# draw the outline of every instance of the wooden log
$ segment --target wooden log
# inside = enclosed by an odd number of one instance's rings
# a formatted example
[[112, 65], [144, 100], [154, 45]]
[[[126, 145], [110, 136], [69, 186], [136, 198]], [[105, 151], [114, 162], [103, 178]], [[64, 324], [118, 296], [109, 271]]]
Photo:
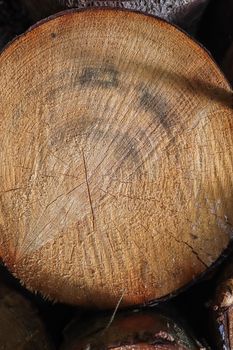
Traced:
[[233, 347], [233, 258], [231, 257], [224, 269], [218, 282], [218, 287], [215, 294], [214, 298], [211, 304], [211, 324], [212, 328], [213, 344], [215, 344], [215, 348], [218, 349], [231, 350]]
[[64, 333], [65, 337], [64, 343], [60, 350], [83, 350], [81, 349], [98, 350], [112, 349], [119, 350], [194, 350], [206, 349], [194, 338], [183, 324], [176, 321], [165, 313], [157, 310], [149, 311], [136, 311], [132, 312], [126, 312], [119, 314], [113, 318], [111, 314], [103, 316], [99, 315], [94, 318], [87, 317], [87, 318], [75, 320], [67, 327]]
[[6, 350], [52, 350], [53, 348], [42, 323], [38, 315], [37, 311], [27, 299], [6, 285], [1, 280], [0, 291], [0, 348]]
[[190, 32], [194, 32], [201, 17], [209, 1], [209, 0], [167, 0], [128, 0], [130, 1], [122, 0], [20, 0], [27, 9], [33, 21], [38, 20], [56, 12], [60, 11], [66, 8], [76, 8], [81, 9], [93, 7], [100, 7], [123, 8], [138, 11], [160, 17], [178, 25], [186, 30]]
[[3, 52], [0, 58], [1, 69], [0, 84], [1, 113], [0, 136], [0, 225], [0, 253], [8, 267], [28, 288], [39, 291], [48, 297], [68, 303], [102, 307], [113, 307], [121, 300], [120, 306], [144, 303], [172, 295], [194, 281], [215, 265], [232, 240], [233, 170], [233, 132], [232, 91], [218, 68], [206, 52], [181, 31], [159, 19], [127, 11], [101, 10], [72, 11], [43, 23], [19, 38]]

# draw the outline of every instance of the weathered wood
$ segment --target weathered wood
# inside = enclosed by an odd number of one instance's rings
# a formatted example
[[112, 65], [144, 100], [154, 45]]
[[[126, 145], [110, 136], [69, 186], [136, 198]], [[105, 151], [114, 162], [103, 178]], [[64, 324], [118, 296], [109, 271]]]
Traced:
[[188, 31], [192, 32], [195, 30], [198, 23], [209, 0], [135, 0], [128, 0], [130, 1], [122, 0], [20, 0], [26, 7], [31, 17], [34, 21], [45, 17], [49, 15], [67, 8], [76, 8], [81, 9], [93, 7], [102, 8], [100, 7], [123, 8], [138, 11], [160, 17], [178, 25]]
[[118, 314], [114, 317], [110, 314], [104, 316], [98, 315], [94, 318], [90, 318], [74, 320], [65, 330], [65, 339], [61, 350], [80, 350], [84, 349], [95, 350], [106, 350], [108, 349], [123, 350], [195, 350], [206, 349], [194, 338], [183, 324], [176, 321], [165, 313], [157, 310], [148, 311], [138, 311]]
[[131, 12], [108, 10], [91, 10], [80, 12], [72, 11], [40, 25], [21, 37], [5, 50], [0, 57], [1, 72], [0, 81], [1, 116], [0, 133], [0, 225], [0, 253], [8, 266], [30, 289], [41, 291], [44, 295], [69, 303], [113, 308], [122, 297], [121, 306], [147, 302], [167, 296], [192, 283], [212, 266], [225, 250], [232, 238], [233, 172], [233, 132], [232, 91], [219, 70], [208, 54], [185, 34], [161, 20]]
[[3, 283], [1, 279], [0, 290], [0, 348], [6, 350], [52, 350], [53, 348], [48, 337], [36, 310], [27, 299]]

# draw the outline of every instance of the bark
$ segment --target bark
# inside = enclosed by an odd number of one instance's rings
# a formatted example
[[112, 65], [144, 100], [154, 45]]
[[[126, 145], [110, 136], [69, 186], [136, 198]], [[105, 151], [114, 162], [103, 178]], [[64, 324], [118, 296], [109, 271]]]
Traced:
[[104, 350], [108, 349], [127, 350], [153, 350], [191, 350], [206, 349], [192, 336], [187, 328], [184, 328], [182, 323], [175, 321], [165, 313], [157, 310], [149, 311], [141, 311], [137, 310], [119, 314], [112, 319], [111, 314], [103, 316], [99, 315], [91, 319], [90, 318], [74, 321], [65, 329], [65, 340], [61, 350], [82, 350], [86, 349], [93, 350]]
[[233, 146], [232, 132], [233, 128], [232, 91], [210, 56], [187, 35], [161, 20], [127, 11], [91, 10], [84, 12], [71, 11], [44, 22], [16, 40], [0, 57], [2, 72], [0, 79], [1, 116], [0, 131], [0, 217], [1, 221], [0, 240], [0, 254], [10, 269], [28, 288], [39, 291], [45, 296], [68, 303], [112, 309], [120, 300], [120, 307], [168, 298], [199, 279], [213, 267], [225, 251], [232, 239], [233, 205], [233, 166], [231, 150]]
[[26, 7], [31, 17], [34, 21], [45, 17], [65, 8], [76, 8], [80, 9], [94, 7], [102, 7], [123, 8], [138, 11], [160, 17], [178, 25], [188, 31], [193, 33], [196, 29], [199, 21], [209, 1], [210, 0], [128, 0], [130, 1], [122, 0], [49, 0], [42, 0], [38, 1], [34, 0], [21, 0]]

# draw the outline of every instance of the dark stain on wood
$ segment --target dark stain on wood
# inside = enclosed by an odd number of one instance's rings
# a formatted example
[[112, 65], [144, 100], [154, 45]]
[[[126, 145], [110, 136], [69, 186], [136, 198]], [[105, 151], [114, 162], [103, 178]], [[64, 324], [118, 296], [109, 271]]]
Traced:
[[162, 126], [165, 130], [168, 133], [172, 125], [172, 123], [171, 116], [169, 112], [170, 107], [168, 102], [167, 101], [164, 96], [158, 95], [153, 95], [149, 90], [144, 88], [141, 94], [139, 104], [140, 102], [140, 107], [144, 109], [145, 111], [150, 113], [153, 118], [153, 120], [157, 120]]
[[112, 67], [88, 67], [84, 68], [80, 77], [79, 78], [79, 83], [83, 86], [95, 86], [103, 88], [110, 88], [117, 87], [118, 85], [118, 71], [116, 70]]
[[139, 152], [138, 146], [139, 146], [137, 142], [134, 138], [134, 137], [130, 135], [126, 132], [123, 132], [125, 133], [119, 135], [117, 142], [116, 153], [117, 157], [121, 160], [120, 164], [126, 160], [131, 159], [132, 162], [138, 164], [138, 163], [141, 159], [140, 150]]
[[96, 122], [96, 119], [91, 119], [87, 117], [79, 118], [81, 117], [77, 118], [78, 119], [68, 121], [54, 130], [50, 138], [49, 146], [53, 146], [57, 146], [55, 147], [69, 143], [76, 139], [77, 139], [78, 142], [83, 137], [87, 137], [91, 133], [92, 129]]

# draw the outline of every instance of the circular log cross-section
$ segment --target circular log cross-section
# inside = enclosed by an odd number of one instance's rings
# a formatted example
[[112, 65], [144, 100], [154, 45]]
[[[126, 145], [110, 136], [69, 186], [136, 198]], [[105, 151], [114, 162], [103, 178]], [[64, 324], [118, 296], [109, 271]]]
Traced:
[[0, 165], [0, 254], [10, 269], [28, 288], [39, 291], [48, 297], [72, 304], [93, 305], [112, 308], [121, 300], [120, 306], [146, 302], [163, 297], [175, 292], [195, 279], [214, 263], [228, 246], [232, 236], [233, 207], [233, 113], [231, 109], [232, 95], [230, 88], [220, 72], [207, 53], [182, 32], [161, 20], [135, 13], [117, 10], [92, 10], [80, 12], [70, 11], [38, 26], [13, 42], [0, 56], [1, 76]]

